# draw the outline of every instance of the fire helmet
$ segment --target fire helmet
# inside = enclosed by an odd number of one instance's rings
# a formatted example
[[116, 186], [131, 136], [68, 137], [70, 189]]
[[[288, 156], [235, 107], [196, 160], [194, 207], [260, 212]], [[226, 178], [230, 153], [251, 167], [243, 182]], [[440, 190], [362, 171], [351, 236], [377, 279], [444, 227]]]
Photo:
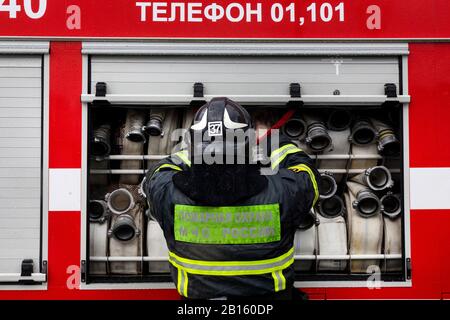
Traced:
[[[198, 110], [194, 118], [193, 123], [189, 130], [190, 153], [193, 164], [210, 164], [212, 157], [215, 164], [242, 164], [247, 163], [250, 155], [249, 142], [251, 138], [250, 134], [253, 128], [253, 122], [247, 110], [235, 102], [227, 98], [214, 98]], [[207, 156], [210, 157], [208, 162]]]

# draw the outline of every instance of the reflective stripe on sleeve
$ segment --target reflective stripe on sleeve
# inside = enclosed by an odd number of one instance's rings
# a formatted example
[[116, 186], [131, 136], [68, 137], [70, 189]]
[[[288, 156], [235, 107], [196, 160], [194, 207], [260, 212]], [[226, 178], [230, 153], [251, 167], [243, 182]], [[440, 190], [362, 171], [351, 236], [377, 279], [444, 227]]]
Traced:
[[266, 274], [286, 269], [288, 267], [294, 262], [294, 247], [286, 253], [276, 258], [264, 260], [250, 261], [205, 261], [188, 259], [180, 257], [172, 252], [169, 252], [169, 262], [175, 267], [185, 271], [188, 273], [200, 275], [225, 276], [254, 275]]
[[298, 173], [299, 172], [307, 172], [313, 185], [314, 189], [315, 197], [314, 196], [313, 206], [314, 206], [319, 198], [319, 191], [317, 182], [314, 174], [312, 170], [307, 165], [303, 164], [301, 164], [288, 168], [290, 170]]
[[302, 152], [302, 150], [293, 144], [288, 144], [272, 152], [270, 157], [271, 161], [271, 166], [273, 170], [290, 154], [301, 152]]
[[162, 169], [168, 168], [171, 169], [178, 171], [182, 171], [183, 170], [179, 167], [175, 165], [169, 164], [164, 164], [162, 165], [156, 169], [154, 173], [156, 173], [160, 171]]
[[180, 160], [188, 166], [190, 167], [191, 166], [191, 162], [188, 158], [188, 152], [187, 150], [183, 150], [178, 152], [173, 155], [174, 156], [178, 157]]

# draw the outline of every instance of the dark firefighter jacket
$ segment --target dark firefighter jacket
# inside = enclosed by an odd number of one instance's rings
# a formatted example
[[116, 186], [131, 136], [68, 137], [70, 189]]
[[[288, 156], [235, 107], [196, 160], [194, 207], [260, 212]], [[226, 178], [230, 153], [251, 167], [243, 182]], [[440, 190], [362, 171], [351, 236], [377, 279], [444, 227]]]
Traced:
[[270, 153], [271, 165], [275, 174], [265, 176], [264, 181], [267, 181], [257, 193], [228, 206], [215, 206], [205, 205], [187, 195], [188, 191], [181, 191], [174, 182], [176, 175], [190, 170], [191, 165], [186, 152], [179, 152], [164, 160], [148, 172], [143, 187], [153, 215], [163, 230], [169, 250], [169, 261], [171, 265], [171, 274], [179, 293], [183, 296], [196, 299], [205, 299], [228, 296], [254, 296], [272, 294], [292, 287], [294, 254], [293, 242], [295, 232], [302, 219], [311, 209], [319, 197], [318, 186], [320, 177], [314, 167], [311, 159], [301, 150], [291, 143], [285, 142], [280, 148]]

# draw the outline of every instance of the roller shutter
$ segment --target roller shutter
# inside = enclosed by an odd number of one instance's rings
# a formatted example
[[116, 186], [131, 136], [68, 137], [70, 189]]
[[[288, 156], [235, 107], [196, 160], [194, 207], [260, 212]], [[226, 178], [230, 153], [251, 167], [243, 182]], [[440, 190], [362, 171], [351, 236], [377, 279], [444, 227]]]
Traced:
[[326, 56], [310, 57], [244, 57], [240, 56], [230, 57], [207, 56], [203, 57], [187, 56], [148, 56], [144, 57], [106, 56], [93, 56], [91, 62], [92, 71], [91, 78], [91, 91], [95, 93], [95, 83], [106, 82], [108, 86], [108, 94], [131, 95], [192, 95], [194, 82], [202, 82], [205, 88], [205, 96], [232, 96], [243, 95], [266, 96], [289, 95], [289, 83], [301, 83], [302, 95], [384, 95], [384, 84], [389, 83], [399, 84], [399, 60], [395, 57], [357, 57], [331, 58]]
[[[43, 55], [0, 55], [0, 283], [12, 283], [24, 280], [45, 281], [45, 276], [42, 272], [42, 188], [42, 150], [43, 78]], [[33, 266], [32, 274], [27, 276], [26, 272], [22, 274], [22, 264], [24, 260], [32, 260], [27, 263]]]

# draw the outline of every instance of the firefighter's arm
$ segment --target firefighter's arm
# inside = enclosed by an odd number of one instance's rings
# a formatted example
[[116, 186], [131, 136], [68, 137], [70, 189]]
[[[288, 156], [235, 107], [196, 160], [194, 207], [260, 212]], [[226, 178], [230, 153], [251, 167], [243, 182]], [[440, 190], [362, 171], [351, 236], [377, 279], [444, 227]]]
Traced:
[[303, 216], [307, 214], [316, 203], [319, 197], [319, 192], [320, 176], [313, 163], [312, 159], [303, 151], [293, 144], [288, 142], [284, 144], [279, 148], [271, 152], [272, 168], [280, 178], [285, 190], [285, 194], [289, 196], [285, 201], [293, 201], [292, 206], [297, 208], [300, 214], [294, 217], [294, 224], [299, 225]]
[[143, 191], [147, 199], [152, 216], [161, 224], [163, 223], [162, 215], [164, 210], [162, 208], [163, 204], [166, 204], [172, 200], [167, 197], [172, 197], [172, 192], [167, 192], [173, 185], [172, 179], [173, 175], [181, 171], [189, 169], [190, 163], [185, 152], [175, 154], [159, 162], [148, 171], [142, 186]]

